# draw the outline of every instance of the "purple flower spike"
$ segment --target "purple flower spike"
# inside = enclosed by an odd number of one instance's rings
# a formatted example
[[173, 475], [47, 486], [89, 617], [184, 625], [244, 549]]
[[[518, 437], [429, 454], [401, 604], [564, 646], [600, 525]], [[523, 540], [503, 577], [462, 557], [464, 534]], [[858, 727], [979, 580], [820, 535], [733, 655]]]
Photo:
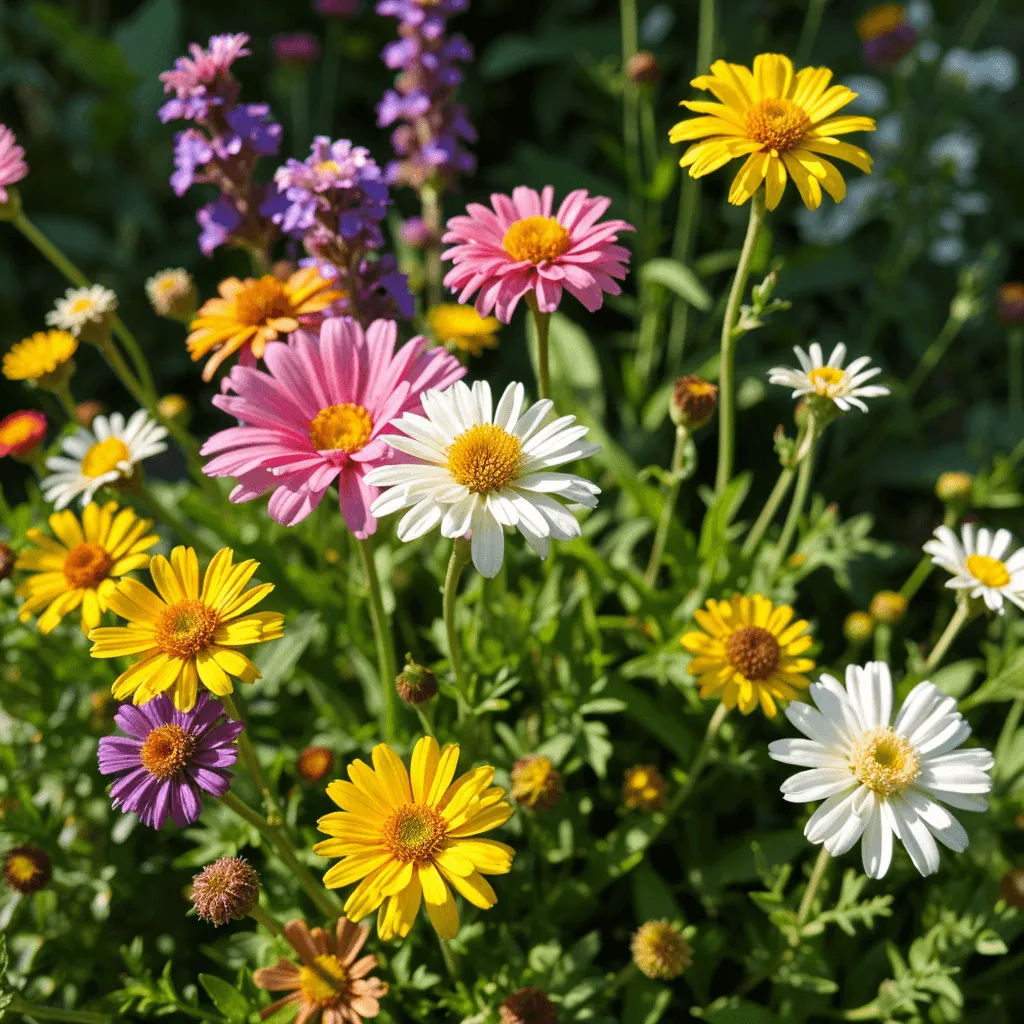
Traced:
[[223, 705], [200, 691], [194, 708], [188, 712], [178, 711], [168, 696], [161, 694], [142, 706], [123, 704], [115, 716], [116, 724], [128, 735], [105, 737], [99, 741], [98, 760], [101, 774], [118, 776], [111, 789], [112, 807], [137, 813], [142, 822], [158, 830], [162, 829], [169, 815], [176, 825], [183, 827], [196, 822], [201, 811], [202, 792], [221, 797], [229, 790], [232, 774], [229, 769], [237, 759], [236, 739], [244, 728], [242, 721], [222, 721]]

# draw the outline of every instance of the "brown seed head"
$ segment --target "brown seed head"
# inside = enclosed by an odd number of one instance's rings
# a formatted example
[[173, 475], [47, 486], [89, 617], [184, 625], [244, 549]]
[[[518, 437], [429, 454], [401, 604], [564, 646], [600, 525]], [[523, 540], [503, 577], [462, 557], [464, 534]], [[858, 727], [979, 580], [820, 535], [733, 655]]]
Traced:
[[436, 678], [430, 670], [416, 663], [407, 654], [406, 661], [406, 666], [396, 679], [396, 689], [401, 700], [408, 704], [416, 706], [423, 705], [432, 699], [438, 693], [438, 686]]
[[311, 745], [304, 748], [300, 754], [296, 765], [298, 773], [307, 783], [314, 784], [320, 781], [331, 772], [334, 762], [333, 753], [327, 747], [316, 745]]
[[218, 926], [245, 917], [258, 902], [260, 877], [256, 870], [242, 857], [223, 857], [205, 868], [193, 878], [192, 902], [200, 919]]
[[52, 860], [41, 848], [29, 844], [11, 848], [4, 857], [3, 874], [4, 879], [11, 888], [25, 895], [31, 894], [43, 888], [52, 878]]
[[563, 779], [548, 757], [543, 756], [530, 755], [515, 762], [511, 772], [511, 787], [512, 795], [519, 804], [535, 811], [543, 811], [555, 806], [564, 791]]
[[500, 1006], [498, 1016], [500, 1024], [558, 1024], [559, 1018], [558, 1008], [541, 988], [529, 987], [514, 991]]
[[908, 607], [908, 600], [901, 594], [894, 591], [885, 590], [877, 593], [873, 596], [869, 608], [871, 617], [878, 623], [889, 625], [897, 625], [904, 617]]
[[0, 540], [0, 581], [4, 580], [10, 577], [14, 568], [15, 558], [15, 554], [12, 548], [4, 542]]
[[719, 390], [717, 386], [696, 376], [685, 376], [675, 380], [670, 406], [670, 413], [673, 423], [693, 431], [705, 425], [712, 417], [717, 406]]
[[666, 920], [651, 920], [642, 925], [633, 936], [631, 943], [631, 951], [634, 963], [645, 976], [652, 979], [670, 980], [679, 976], [692, 962], [692, 949], [679, 928]]
[[627, 77], [633, 82], [639, 84], [657, 84], [661, 76], [660, 64], [654, 54], [645, 50], [636, 53], [627, 61], [626, 68]]

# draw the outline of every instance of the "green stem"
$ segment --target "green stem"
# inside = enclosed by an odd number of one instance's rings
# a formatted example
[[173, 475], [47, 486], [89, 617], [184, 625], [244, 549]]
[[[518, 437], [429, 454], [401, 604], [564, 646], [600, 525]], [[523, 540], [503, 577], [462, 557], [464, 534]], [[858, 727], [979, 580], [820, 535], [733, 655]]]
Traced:
[[1008, 392], [1009, 410], [1011, 418], [1018, 418], [1024, 415], [1024, 329], [1017, 327], [1008, 332]]
[[309, 147], [309, 130], [308, 126], [309, 102], [308, 73], [305, 66], [295, 70], [289, 77], [288, 88], [291, 118], [292, 140], [293, 149], [298, 153]]
[[149, 364], [135, 336], [119, 317], [115, 317], [113, 324], [113, 333], [121, 342], [128, 354], [143, 388], [148, 395], [152, 396], [154, 402], [158, 401], [159, 397]]
[[795, 65], [798, 69], [804, 67], [808, 62], [821, 25], [823, 12], [828, 0], [810, 0], [796, 51]]
[[430, 231], [431, 241], [425, 253], [425, 270], [428, 306], [436, 306], [442, 299], [442, 268], [440, 239], [443, 216], [440, 191], [432, 184], [428, 182], [420, 191], [422, 219]]
[[999, 766], [1004, 763], [1015, 737], [1024, 709], [1024, 697], [1018, 697], [1012, 704], [1008, 714], [1001, 729], [994, 751], [994, 756], [997, 774], [999, 771]]
[[795, 476], [795, 470], [791, 467], [783, 467], [774, 487], [746, 538], [740, 553], [746, 557], [753, 555], [791, 485]]
[[810, 877], [798, 908], [796, 925], [798, 932], [805, 924], [810, 912], [813, 900], [822, 881], [832, 857], [823, 845], [816, 860]]
[[689, 432], [685, 426], [677, 426], [675, 441], [671, 464], [671, 480], [664, 497], [661, 514], [645, 574], [645, 581], [648, 587], [653, 587], [657, 579], [674, 511], [683, 479], [683, 461]]
[[611, 998], [622, 988], [628, 984], [636, 975], [637, 971], [636, 965], [631, 961], [622, 968], [611, 978], [605, 991], [606, 998]]
[[844, 1011], [839, 1014], [839, 1019], [846, 1021], [864, 1021], [880, 1019], [882, 1015], [876, 999], [860, 1007]]
[[630, 189], [634, 223], [640, 223], [636, 213], [639, 206], [637, 187], [640, 181], [640, 143], [638, 127], [638, 86], [631, 79], [627, 72], [628, 63], [638, 50], [638, 21], [636, 0], [620, 0], [620, 26], [622, 50], [623, 88], [623, 134], [626, 174]]
[[357, 543], [365, 574], [378, 663], [378, 667], [383, 697], [384, 713], [384, 734], [388, 743], [395, 743], [397, 732], [398, 698], [395, 683], [398, 674], [391, 623], [384, 606], [382, 590], [371, 546], [369, 540], [362, 540]]
[[874, 654], [874, 660], [888, 663], [890, 655], [892, 636], [892, 626], [886, 623], [878, 622], [875, 627], [873, 640]]
[[453, 981], [457, 981], [459, 976], [459, 968], [458, 961], [454, 952], [451, 948], [449, 941], [439, 936], [438, 937], [439, 944], [444, 962], [449, 975]]
[[940, 331], [923, 354], [907, 380], [904, 394], [908, 401], [913, 397], [934, 369], [941, 361], [964, 325], [963, 319], [950, 314]]
[[471, 559], [471, 543], [463, 538], [455, 538], [446, 573], [443, 595], [443, 617], [447, 641], [449, 658], [456, 689], [460, 697], [460, 718], [464, 712], [463, 703], [466, 693], [462, 671], [461, 654], [455, 623], [455, 610], [458, 587], [462, 572]]
[[653, 182], [658, 163], [658, 147], [653, 95], [651, 86], [646, 86], [639, 92], [640, 114], [640, 119], [644, 158], [646, 165], [646, 171], [649, 181]]
[[339, 68], [342, 61], [341, 49], [343, 34], [343, 21], [339, 18], [330, 18], [327, 28], [322, 58], [319, 102], [317, 124], [320, 130], [334, 137], [332, 126]]
[[41, 1020], [72, 1022], [79, 1024], [108, 1024], [114, 1019], [112, 1015], [106, 1013], [44, 1007], [30, 1002], [15, 994], [5, 1008], [6, 1012], [11, 1014], [18, 1013], [31, 1016]]
[[264, 908], [257, 903], [250, 909], [249, 914], [254, 920], [277, 938], [283, 938], [285, 933], [281, 925], [275, 919], [270, 916]]
[[731, 285], [721, 331], [720, 399], [719, 418], [719, 447], [715, 491], [720, 496], [732, 477], [735, 440], [735, 396], [734, 373], [735, 339], [733, 334], [750, 271], [756, 241], [765, 212], [765, 191], [760, 187], [752, 198], [748, 225], [738, 265]]
[[960, 46], [969, 49], [974, 45], [997, 8], [999, 0], [981, 0], [962, 31], [959, 41]]
[[942, 660], [957, 635], [970, 616], [970, 602], [966, 600], [961, 600], [958, 605], [956, 610], [926, 661], [924, 667], [926, 672], [930, 672], [935, 669]]
[[[901, 588], [899, 592], [909, 602], [918, 592], [930, 575], [934, 567], [930, 556], [924, 555]], [[951, 529], [959, 518], [955, 507], [947, 506], [944, 518], [944, 525]]]
[[534, 322], [537, 345], [537, 373], [539, 393], [539, 399], [550, 399], [551, 395], [549, 360], [549, 328], [551, 314], [540, 311], [537, 306], [535, 297], [531, 292], [527, 298]]
[[77, 409], [75, 401], [71, 392], [69, 384], [66, 382], [58, 387], [52, 389], [52, 393], [56, 396], [62, 408], [70, 423], [77, 424]]
[[[239, 753], [248, 773], [260, 794], [266, 808], [268, 823], [274, 826], [284, 825], [284, 815], [276, 798], [263, 775], [254, 746], [250, 737], [247, 726], [240, 734], [237, 741]], [[226, 694], [220, 697], [225, 710], [230, 717], [237, 721], [243, 721], [243, 716], [235, 703], [231, 694]]]
[[796, 484], [793, 496], [782, 531], [773, 556], [771, 577], [777, 572], [795, 535], [798, 523], [809, 494], [814, 453], [812, 439], [811, 444], [799, 465]]

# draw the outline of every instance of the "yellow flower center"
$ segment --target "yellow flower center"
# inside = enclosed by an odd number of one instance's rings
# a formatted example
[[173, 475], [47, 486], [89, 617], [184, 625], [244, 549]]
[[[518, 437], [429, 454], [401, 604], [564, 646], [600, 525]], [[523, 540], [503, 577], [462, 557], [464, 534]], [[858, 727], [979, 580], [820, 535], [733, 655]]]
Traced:
[[536, 265], [545, 262], [550, 262], [565, 254], [572, 246], [570, 234], [554, 217], [531, 216], [517, 221], [508, 228], [503, 237], [502, 245], [506, 252], [516, 261], [527, 261]]
[[130, 452], [128, 447], [121, 439], [114, 437], [109, 437], [92, 445], [88, 450], [83, 458], [81, 465], [81, 470], [84, 476], [92, 478], [100, 477], [117, 469], [121, 462], [130, 461]]
[[181, 726], [170, 724], [155, 727], [149, 734], [143, 744], [140, 754], [141, 762], [150, 774], [162, 780], [170, 778], [182, 770], [191, 757], [195, 744], [195, 738], [187, 733]]
[[879, 728], [864, 734], [855, 746], [851, 756], [851, 769], [859, 781], [877, 794], [887, 797], [903, 793], [914, 781], [919, 773], [919, 759], [911, 743], [904, 737], [898, 735], [890, 728]]
[[396, 859], [403, 862], [420, 862], [429, 858], [446, 838], [447, 823], [442, 815], [433, 808], [422, 804], [407, 804], [394, 812], [386, 821], [382, 833], [382, 841]]
[[328, 160], [322, 161], [316, 164], [313, 169], [317, 172], [326, 174], [331, 173], [337, 173], [342, 169], [336, 160], [329, 159]]
[[442, 304], [429, 309], [428, 316], [432, 329], [439, 339], [457, 341], [463, 338], [494, 334], [500, 327], [499, 321], [493, 317], [482, 318], [472, 305]]
[[992, 557], [975, 553], [968, 556], [966, 560], [966, 569], [983, 585], [994, 588], [1003, 588], [1010, 582], [1010, 575], [1005, 564], [1001, 561]]
[[236, 322], [246, 326], [262, 326], [269, 320], [279, 318], [295, 318], [296, 313], [290, 297], [284, 284], [272, 275], [266, 275], [258, 279], [248, 279], [233, 298]]
[[457, 482], [467, 487], [475, 493], [486, 494], [504, 487], [519, 474], [523, 463], [522, 446], [519, 438], [500, 427], [489, 424], [480, 424], [473, 427], [457, 436], [447, 450], [447, 468]]
[[350, 403], [332, 405], [321, 410], [310, 424], [310, 441], [318, 451], [339, 450], [350, 453], [359, 451], [365, 446], [371, 435], [373, 423], [368, 411], [362, 406]]
[[832, 394], [833, 389], [844, 381], [845, 371], [841, 369], [828, 366], [814, 368], [808, 375], [809, 380], [817, 394], [828, 397]]
[[763, 99], [750, 107], [746, 114], [745, 129], [748, 138], [762, 144], [763, 149], [777, 155], [797, 147], [811, 128], [811, 120], [801, 107], [787, 99]]
[[41, 873], [38, 865], [32, 858], [24, 854], [14, 854], [6, 861], [5, 872], [11, 880], [22, 885], [32, 882], [37, 875]]
[[19, 416], [6, 423], [0, 423], [0, 445], [4, 445], [13, 450], [17, 450], [35, 437], [38, 429], [37, 422], [29, 416]]
[[96, 589], [101, 582], [106, 579], [113, 564], [113, 558], [100, 546], [90, 542], [84, 542], [73, 547], [65, 559], [63, 572], [68, 585], [71, 589]]
[[[339, 958], [330, 954], [321, 954], [315, 958], [314, 962], [319, 971], [306, 965], [300, 968], [300, 982], [301, 1000], [303, 1004], [324, 1008], [330, 1006], [338, 1001], [340, 989], [345, 985], [347, 974], [346, 970]], [[329, 984], [324, 975], [337, 979], [335, 985]]]
[[156, 646], [165, 653], [173, 657], [184, 659], [192, 658], [210, 646], [219, 623], [219, 617], [216, 611], [201, 601], [193, 599], [185, 599], [165, 609], [158, 624], [156, 635]]
[[624, 783], [624, 801], [628, 807], [648, 811], [661, 809], [664, 803], [665, 782], [660, 773], [651, 766], [634, 766], [626, 771]]
[[95, 300], [87, 296], [82, 296], [75, 299], [70, 305], [69, 312], [75, 314], [82, 314], [92, 309], [95, 305]]
[[756, 626], [747, 626], [737, 630], [728, 637], [725, 644], [725, 653], [729, 663], [748, 680], [762, 682], [768, 679], [778, 667], [781, 657], [781, 649], [777, 639], [769, 630]]

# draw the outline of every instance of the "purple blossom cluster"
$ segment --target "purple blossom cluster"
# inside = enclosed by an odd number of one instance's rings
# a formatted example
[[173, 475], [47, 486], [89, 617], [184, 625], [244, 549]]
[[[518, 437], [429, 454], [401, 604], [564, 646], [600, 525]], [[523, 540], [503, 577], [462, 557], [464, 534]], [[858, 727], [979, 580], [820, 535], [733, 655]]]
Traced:
[[446, 36], [447, 18], [468, 8], [469, 0], [435, 0], [429, 4], [414, 0], [378, 0], [376, 13], [399, 19], [399, 39], [387, 45], [381, 55], [387, 66], [399, 72], [393, 89], [387, 90], [377, 109], [379, 127], [397, 125], [392, 134], [392, 145], [399, 158], [388, 167], [388, 180], [420, 190], [431, 180], [443, 188], [460, 174], [472, 173], [476, 160], [462, 143], [475, 141], [477, 136], [463, 105], [452, 102], [454, 94], [463, 77], [457, 65], [472, 59], [472, 48], [461, 35]]
[[283, 202], [271, 217], [284, 233], [301, 240], [310, 257], [304, 264], [317, 264], [325, 276], [336, 278], [346, 294], [341, 310], [367, 323], [375, 319], [413, 315], [413, 299], [393, 257], [377, 253], [385, 245], [381, 227], [390, 201], [383, 173], [368, 151], [345, 140], [332, 141], [321, 135], [314, 140], [310, 155], [305, 161], [290, 159], [275, 173], [275, 183]]
[[283, 205], [274, 187], [253, 182], [253, 170], [260, 157], [276, 155], [281, 144], [282, 126], [274, 121], [268, 104], [239, 104], [239, 84], [230, 71], [234, 61], [249, 54], [247, 34], [213, 35], [207, 49], [191, 43], [189, 56], [177, 58], [174, 68], [159, 75], [166, 93], [174, 94], [158, 112], [162, 121], [185, 120], [194, 124], [177, 134], [174, 152], [175, 169], [169, 182], [179, 197], [197, 183], [211, 183], [219, 189], [220, 196], [199, 210], [196, 216], [201, 228], [199, 243], [201, 251], [208, 256], [220, 245], [229, 244], [266, 251], [275, 233], [270, 217]]

